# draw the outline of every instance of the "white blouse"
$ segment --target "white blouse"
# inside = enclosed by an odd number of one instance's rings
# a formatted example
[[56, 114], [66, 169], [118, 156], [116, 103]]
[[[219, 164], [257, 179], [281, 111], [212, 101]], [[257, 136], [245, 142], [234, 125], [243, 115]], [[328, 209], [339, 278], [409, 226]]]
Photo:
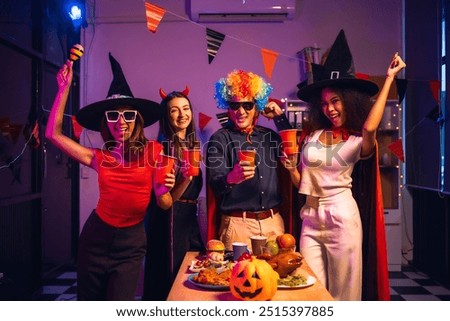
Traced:
[[358, 136], [350, 135], [348, 140], [331, 145], [326, 145], [319, 141], [319, 137], [323, 131], [323, 129], [315, 131], [305, 138], [305, 143], [302, 150], [301, 161], [301, 180], [299, 189], [299, 193], [319, 197], [324, 197], [334, 195], [344, 191], [344, 190], [352, 187], [352, 180], [351, 176], [355, 163], [361, 159], [362, 137]]

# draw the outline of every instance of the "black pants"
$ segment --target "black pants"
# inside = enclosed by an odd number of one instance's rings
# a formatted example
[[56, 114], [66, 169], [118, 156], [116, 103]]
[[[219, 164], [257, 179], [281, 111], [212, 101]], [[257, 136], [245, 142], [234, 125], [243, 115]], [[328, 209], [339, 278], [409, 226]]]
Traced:
[[77, 290], [78, 300], [134, 300], [143, 260], [146, 252], [146, 238], [144, 224], [143, 222], [133, 226], [124, 228], [116, 228], [105, 223], [99, 218], [97, 214], [93, 211], [85, 224], [79, 240], [78, 256], [77, 263]]

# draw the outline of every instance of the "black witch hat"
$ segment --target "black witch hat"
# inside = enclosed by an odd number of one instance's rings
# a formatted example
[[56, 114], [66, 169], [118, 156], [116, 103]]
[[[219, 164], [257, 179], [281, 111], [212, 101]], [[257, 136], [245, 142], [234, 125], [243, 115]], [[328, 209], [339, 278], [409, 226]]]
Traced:
[[297, 97], [302, 100], [308, 102], [316, 91], [328, 86], [341, 85], [351, 87], [365, 92], [370, 96], [375, 95], [379, 89], [376, 83], [366, 80], [356, 78], [354, 68], [352, 55], [349, 48], [344, 31], [341, 30], [331, 48], [324, 64], [322, 65], [311, 63], [313, 77], [311, 85], [305, 81], [297, 85], [299, 89], [297, 93]]
[[129, 107], [138, 111], [144, 119], [144, 127], [150, 126], [159, 120], [163, 114], [163, 110], [157, 102], [134, 97], [126, 80], [120, 65], [114, 57], [109, 52], [109, 58], [113, 74], [113, 79], [108, 92], [107, 99], [93, 103], [86, 106], [79, 111], [76, 116], [78, 123], [85, 128], [95, 131], [101, 131], [101, 122], [104, 115], [105, 111], [116, 109], [120, 107]]

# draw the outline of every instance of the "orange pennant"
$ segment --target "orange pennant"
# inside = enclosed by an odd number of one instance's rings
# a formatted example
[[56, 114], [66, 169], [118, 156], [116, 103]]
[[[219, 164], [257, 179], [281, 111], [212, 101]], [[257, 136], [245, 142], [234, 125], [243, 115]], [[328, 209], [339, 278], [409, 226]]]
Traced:
[[272, 76], [272, 72], [276, 61], [278, 56], [278, 53], [267, 49], [262, 48], [261, 51], [265, 72], [269, 80]]
[[405, 161], [404, 157], [404, 153], [401, 139], [399, 139], [395, 141], [388, 145], [388, 149], [400, 160], [403, 162]]
[[165, 14], [166, 10], [153, 4], [146, 2], [145, 5], [146, 10], [147, 28], [154, 33], [155, 33], [157, 28], [158, 28], [160, 22]]
[[75, 116], [74, 115], [70, 118], [72, 119], [72, 124], [74, 136], [77, 141], [79, 141], [83, 128], [77, 121]]
[[435, 99], [436, 103], [439, 103], [440, 101], [440, 81], [438, 80], [430, 80], [429, 83], [430, 88], [434, 99]]

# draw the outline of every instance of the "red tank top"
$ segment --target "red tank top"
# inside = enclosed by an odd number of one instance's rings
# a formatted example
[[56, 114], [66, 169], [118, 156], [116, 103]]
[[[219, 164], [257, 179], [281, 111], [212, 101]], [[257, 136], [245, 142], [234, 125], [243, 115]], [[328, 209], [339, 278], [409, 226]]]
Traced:
[[162, 145], [155, 141], [149, 141], [137, 161], [125, 164], [120, 164], [112, 155], [109, 151], [97, 149], [95, 154], [98, 166], [99, 200], [97, 206], [96, 211], [100, 218], [106, 223], [115, 227], [127, 227], [139, 223], [144, 219], [152, 190], [153, 174], [157, 157], [161, 153]]

